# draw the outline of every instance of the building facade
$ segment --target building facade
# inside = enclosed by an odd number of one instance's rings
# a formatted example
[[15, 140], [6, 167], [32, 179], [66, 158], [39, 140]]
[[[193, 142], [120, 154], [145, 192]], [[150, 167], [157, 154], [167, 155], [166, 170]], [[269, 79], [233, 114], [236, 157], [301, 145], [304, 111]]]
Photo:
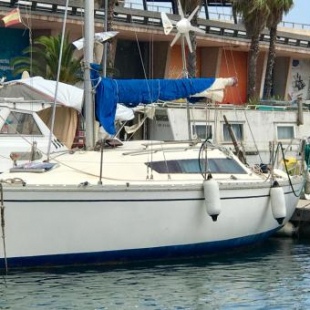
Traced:
[[[116, 6], [114, 14], [114, 30], [118, 31], [115, 66], [118, 78], [179, 78], [182, 74], [182, 58], [179, 42], [171, 48], [170, 44], [175, 33], [166, 36], [163, 31], [160, 14], [155, 10], [148, 10], [135, 8], [126, 1], [124, 5]], [[242, 104], [246, 102], [249, 40], [246, 35], [243, 25], [223, 20], [207, 19], [199, 14], [198, 25], [206, 34], [197, 34], [197, 77], [223, 77], [234, 76], [238, 78], [238, 87], [228, 90], [223, 103]], [[62, 31], [66, 0], [55, 0], [25, 1], [21, 4], [14, 0], [0, 0], [0, 18], [18, 6], [21, 13], [21, 23], [8, 28], [0, 28], [4, 42], [0, 51], [0, 77], [5, 76], [10, 79], [15, 78], [10, 75], [8, 66], [11, 57], [18, 55], [24, 47], [30, 44], [34, 38], [43, 35], [57, 35]], [[274, 84], [273, 95], [276, 100], [293, 100], [301, 96], [303, 100], [310, 100], [310, 36], [306, 30], [295, 31], [290, 28], [281, 28], [278, 34], [277, 55], [274, 73]], [[84, 31], [83, 12], [83, 0], [69, 0], [68, 16], [66, 22], [66, 29], [73, 41], [83, 36]], [[269, 35], [267, 29], [261, 37], [258, 67], [257, 88], [262, 98], [269, 43]], [[98, 6], [95, 10], [95, 32], [104, 32], [104, 10]], [[18, 43], [10, 47], [10, 39], [14, 37]], [[177, 20], [181, 17], [172, 13], [169, 18]], [[8, 55], [7, 48], [12, 52]]]

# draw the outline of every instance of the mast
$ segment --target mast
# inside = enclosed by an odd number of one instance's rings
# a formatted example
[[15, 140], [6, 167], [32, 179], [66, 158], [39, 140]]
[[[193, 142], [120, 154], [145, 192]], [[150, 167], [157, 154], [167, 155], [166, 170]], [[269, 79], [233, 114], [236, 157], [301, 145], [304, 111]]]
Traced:
[[[182, 63], [183, 70], [183, 78], [188, 78], [188, 73], [186, 60], [185, 45], [185, 40], [184, 36], [182, 36], [181, 41]], [[186, 100], [186, 105], [187, 119], [188, 135], [188, 139], [192, 141], [191, 128], [190, 109], [188, 100]]]
[[90, 0], [84, 0], [84, 15], [85, 37], [85, 42], [84, 47], [85, 51], [84, 56], [84, 89], [85, 111], [86, 133], [86, 149], [90, 150], [94, 148], [95, 141], [94, 140], [94, 112], [93, 95], [90, 74], [90, 66], [93, 61], [94, 30], [94, 1]]
[[[164, 32], [167, 36], [175, 26], [177, 33], [169, 46], [173, 46], [180, 37], [181, 39], [181, 44], [183, 71], [183, 77], [188, 79], [188, 74], [186, 61], [185, 48], [185, 40], [187, 42], [190, 54], [194, 52], [192, 46], [189, 33], [191, 31], [197, 32], [205, 34], [203, 30], [197, 27], [191, 25], [191, 21], [198, 11], [200, 7], [199, 5], [194, 9], [188, 17], [186, 17], [183, 11], [182, 6], [180, 0], [177, 0], [178, 10], [179, 15], [180, 14], [181, 18], [178, 22], [170, 20], [165, 12], [161, 12], [161, 16], [162, 22], [164, 28]], [[190, 118], [189, 103], [187, 99], [187, 111], [188, 133], [188, 137], [191, 141], [191, 129]]]
[[[103, 77], [106, 77], [107, 73], [107, 52], [108, 44], [106, 41], [104, 44], [103, 62]], [[105, 0], [104, 17], [104, 31], [106, 32], [108, 31], [107, 26], [108, 28], [108, 19], [107, 15], [108, 9], [108, 0]]]

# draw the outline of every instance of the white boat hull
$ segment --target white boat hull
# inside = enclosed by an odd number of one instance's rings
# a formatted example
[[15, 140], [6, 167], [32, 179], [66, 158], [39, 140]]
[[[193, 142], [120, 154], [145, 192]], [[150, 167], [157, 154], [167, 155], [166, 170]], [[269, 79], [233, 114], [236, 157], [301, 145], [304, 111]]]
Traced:
[[[3, 186], [4, 203], [5, 237], [0, 245], [0, 268], [4, 268], [6, 262], [9, 268], [17, 267], [50, 266], [80, 264], [94, 264], [122, 262], [132, 260], [158, 259], [162, 258], [198, 256], [238, 247], [254, 244], [267, 238], [280, 228], [291, 218], [298, 201], [290, 186], [284, 186], [287, 217], [280, 226], [273, 216], [270, 203], [270, 186], [268, 182], [253, 186], [230, 183], [220, 184], [221, 212], [216, 222], [212, 221], [205, 208], [202, 184], [194, 183], [177, 187], [164, 182], [154, 185], [151, 181], [149, 186], [136, 184], [127, 185], [59, 186]], [[294, 190], [299, 191], [303, 183], [295, 183]]]

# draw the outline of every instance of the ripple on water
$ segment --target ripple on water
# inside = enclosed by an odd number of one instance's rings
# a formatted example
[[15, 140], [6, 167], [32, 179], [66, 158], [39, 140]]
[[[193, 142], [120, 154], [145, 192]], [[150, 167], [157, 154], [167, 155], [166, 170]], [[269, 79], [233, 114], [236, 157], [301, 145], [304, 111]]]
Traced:
[[2, 278], [2, 287], [0, 291], [0, 309], [51, 309], [55, 310], [78, 309], [127, 309], [159, 310], [170, 309], [177, 310], [202, 309], [310, 309], [310, 244], [306, 242], [300, 242], [289, 239], [271, 239], [262, 245], [248, 251], [179, 262], [144, 264], [110, 268], [98, 268], [60, 269], [31, 272], [19, 272], [15, 271]]

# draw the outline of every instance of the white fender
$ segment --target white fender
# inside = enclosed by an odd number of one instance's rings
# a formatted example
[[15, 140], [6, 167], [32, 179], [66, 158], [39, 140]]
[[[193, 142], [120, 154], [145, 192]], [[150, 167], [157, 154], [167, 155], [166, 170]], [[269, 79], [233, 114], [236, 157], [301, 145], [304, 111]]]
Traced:
[[203, 184], [205, 203], [206, 210], [208, 214], [209, 215], [210, 215], [213, 221], [217, 221], [217, 218], [221, 211], [220, 194], [219, 185], [217, 181], [216, 181], [211, 177], [206, 180], [204, 180]]
[[276, 181], [272, 188], [271, 186], [270, 192], [271, 206], [271, 207], [274, 218], [276, 219], [279, 224], [283, 224], [282, 223], [285, 218], [287, 214], [286, 209], [285, 197], [284, 193], [283, 188], [279, 186], [277, 182]]

